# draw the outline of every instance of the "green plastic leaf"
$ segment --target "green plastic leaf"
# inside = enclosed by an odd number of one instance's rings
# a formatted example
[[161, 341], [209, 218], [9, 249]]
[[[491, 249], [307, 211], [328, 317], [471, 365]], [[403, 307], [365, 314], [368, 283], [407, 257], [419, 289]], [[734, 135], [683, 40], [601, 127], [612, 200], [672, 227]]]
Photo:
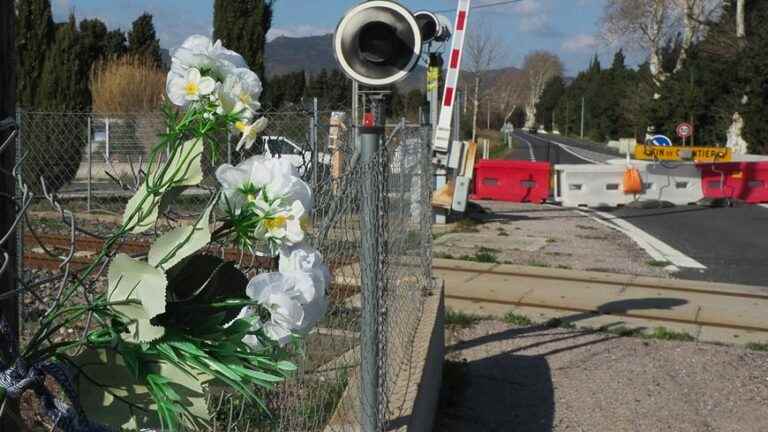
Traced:
[[212, 201], [194, 225], [179, 227], [159, 237], [150, 248], [148, 255], [148, 263], [152, 266], [168, 269], [185, 258], [195, 253], [208, 244], [211, 240], [211, 234], [209, 226], [210, 214], [216, 202]]
[[183, 143], [172, 159], [167, 162], [169, 168], [164, 172], [162, 184], [166, 184], [170, 183], [169, 187], [188, 186], [194, 186], [198, 184], [203, 180], [202, 157], [204, 150], [203, 139], [193, 139]]
[[132, 334], [123, 338], [130, 342], [150, 342], [164, 335], [164, 328], [150, 324], [150, 320], [154, 317], [165, 312], [166, 306], [166, 278], [163, 272], [143, 262], [136, 260], [125, 254], [119, 254], [113, 259], [108, 272], [108, 299], [110, 303], [118, 302], [135, 301], [130, 304], [111, 306], [115, 310], [131, 320], [129, 327]]
[[[75, 379], [84, 409], [91, 420], [115, 429], [134, 431], [149, 428], [160, 430], [160, 422], [158, 418], [158, 406], [152, 398], [146, 385], [138, 383], [137, 379], [126, 366], [122, 357], [113, 351], [97, 350], [88, 350], [73, 360], [79, 369]], [[191, 376], [165, 361], [148, 364], [148, 372], [156, 377], [161, 377], [167, 395], [185, 408], [188, 415], [179, 418], [180, 423], [190, 430], [200, 430], [199, 426], [208, 422], [210, 418], [203, 387], [210, 381], [210, 377], [200, 374]]]
[[144, 232], [151, 228], [154, 224], [158, 217], [158, 198], [148, 194], [146, 186], [142, 185], [134, 195], [128, 202], [123, 217], [123, 224], [129, 226], [133, 226], [132, 233], [137, 234]]
[[276, 365], [278, 369], [285, 371], [292, 372], [298, 370], [297, 366], [293, 363], [288, 361], [278, 361]]
[[[147, 231], [153, 226], [159, 215], [159, 208], [165, 194], [171, 189], [197, 185], [203, 180], [202, 159], [204, 148], [202, 138], [183, 143], [172, 159], [164, 164], [160, 165], [154, 173], [148, 177], [128, 203], [123, 216], [123, 224], [135, 225], [130, 232], [137, 234]], [[154, 194], [148, 196], [147, 183], [161, 189]], [[165, 205], [169, 204], [167, 199]], [[163, 170], [167, 165], [167, 169]], [[162, 173], [162, 177], [158, 174]]]

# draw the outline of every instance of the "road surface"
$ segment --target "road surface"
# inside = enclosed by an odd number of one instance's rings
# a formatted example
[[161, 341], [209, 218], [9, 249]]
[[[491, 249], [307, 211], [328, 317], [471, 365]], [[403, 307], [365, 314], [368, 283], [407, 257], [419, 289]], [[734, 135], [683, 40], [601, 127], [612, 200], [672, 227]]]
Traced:
[[768, 208], [761, 206], [748, 206], [728, 208], [712, 208], [693, 206], [680, 206], [666, 209], [646, 209], [624, 208], [605, 210], [605, 212], [624, 220], [657, 238], [707, 267], [703, 270], [681, 268], [681, 272], [674, 276], [678, 278], [755, 285], [768, 287]]
[[515, 148], [505, 156], [506, 159], [531, 161], [548, 162], [556, 164], [601, 164], [610, 159], [615, 159], [621, 156], [609, 153], [609, 148], [600, 147], [554, 135], [534, 135], [521, 131], [515, 131], [513, 135], [516, 142]]

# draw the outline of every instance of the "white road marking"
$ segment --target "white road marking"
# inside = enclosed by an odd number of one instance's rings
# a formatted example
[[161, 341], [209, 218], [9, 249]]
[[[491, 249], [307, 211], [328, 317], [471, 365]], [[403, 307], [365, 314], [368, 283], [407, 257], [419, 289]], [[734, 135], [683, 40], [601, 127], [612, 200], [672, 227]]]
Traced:
[[521, 140], [525, 142], [528, 146], [530, 158], [530, 161], [535, 162], [536, 162], [536, 160], [535, 156], [531, 142], [520, 136], [518, 136]]
[[[651, 256], [654, 260], [662, 262], [669, 262], [676, 267], [680, 267], [703, 270], [707, 267], [690, 257], [637, 227], [629, 222], [613, 215], [591, 209], [587, 209], [587, 211], [579, 211], [581, 214], [618, 231], [624, 234], [630, 238]], [[676, 270], [674, 268], [670, 268], [671, 272]]]
[[602, 165], [606, 163], [597, 161], [580, 154], [574, 150], [573, 150], [571, 146], [554, 141], [550, 141], [572, 155], [593, 164]]

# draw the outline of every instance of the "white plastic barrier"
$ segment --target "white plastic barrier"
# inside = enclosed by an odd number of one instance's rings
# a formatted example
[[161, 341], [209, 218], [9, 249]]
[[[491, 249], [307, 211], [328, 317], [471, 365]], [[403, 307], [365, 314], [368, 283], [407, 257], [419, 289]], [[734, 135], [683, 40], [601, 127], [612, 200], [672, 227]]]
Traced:
[[555, 165], [556, 176], [555, 183], [555, 199], [565, 206], [572, 207], [584, 206], [589, 207], [613, 207], [626, 204], [634, 200], [634, 196], [625, 194], [622, 189], [622, 183], [625, 166], [613, 165], [595, 165], [586, 164], [582, 165]]
[[700, 172], [694, 164], [668, 163], [656, 163], [633, 161], [631, 165], [639, 170], [644, 186], [643, 192], [639, 194], [625, 194], [622, 185], [626, 162], [622, 165], [555, 165], [555, 200], [569, 207], [613, 207], [625, 205], [636, 201], [663, 200], [678, 205], [693, 203], [703, 198]]
[[677, 205], [682, 205], [694, 203], [704, 197], [700, 170], [692, 163], [667, 162], [663, 163], [642, 163], [634, 162], [633, 166], [639, 168], [644, 185], [644, 189], [641, 199], [646, 200], [653, 199], [667, 201]]

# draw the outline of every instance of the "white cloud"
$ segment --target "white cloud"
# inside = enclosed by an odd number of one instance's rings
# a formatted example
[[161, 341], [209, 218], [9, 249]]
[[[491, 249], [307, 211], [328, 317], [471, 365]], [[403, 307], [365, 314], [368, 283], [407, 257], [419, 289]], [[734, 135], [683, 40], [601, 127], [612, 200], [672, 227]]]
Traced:
[[293, 26], [274, 28], [270, 29], [267, 35], [267, 40], [270, 41], [278, 37], [284, 36], [287, 37], [303, 37], [323, 35], [328, 34], [333, 32], [333, 29], [325, 27], [321, 27], [310, 25], [297, 25]]
[[593, 51], [597, 48], [598, 42], [595, 36], [586, 34], [579, 34], [577, 35], [571, 36], [563, 42], [561, 47], [563, 51], [575, 53]]
[[542, 7], [543, 3], [539, 1], [531, 0], [524, 0], [517, 3], [512, 3], [512, 10], [516, 13], [523, 16], [542, 15]]

